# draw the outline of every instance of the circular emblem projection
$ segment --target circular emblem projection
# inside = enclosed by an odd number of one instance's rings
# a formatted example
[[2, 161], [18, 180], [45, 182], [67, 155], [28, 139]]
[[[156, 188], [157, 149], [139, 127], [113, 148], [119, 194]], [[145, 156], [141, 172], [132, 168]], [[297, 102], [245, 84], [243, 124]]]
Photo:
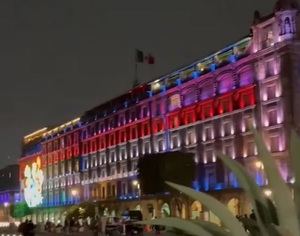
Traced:
[[36, 161], [31, 164], [31, 167], [30, 165], [26, 165], [24, 171], [24, 197], [29, 207], [35, 207], [42, 203], [43, 198], [42, 197], [42, 186], [44, 179], [43, 171], [41, 169], [41, 162], [40, 157], [37, 157]]

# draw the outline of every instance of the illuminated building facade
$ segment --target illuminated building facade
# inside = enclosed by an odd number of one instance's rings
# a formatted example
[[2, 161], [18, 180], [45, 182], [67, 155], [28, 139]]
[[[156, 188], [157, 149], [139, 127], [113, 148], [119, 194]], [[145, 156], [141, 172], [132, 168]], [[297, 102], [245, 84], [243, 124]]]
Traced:
[[[43, 196], [43, 206], [59, 207], [85, 200], [97, 200], [111, 214], [117, 214], [127, 208], [141, 208], [146, 218], [155, 215], [166, 214], [171, 208], [171, 214], [178, 214], [170, 196], [159, 196], [154, 200], [146, 196], [141, 197], [138, 185], [134, 180], [138, 157], [143, 154], [178, 150], [184, 150], [195, 153], [195, 159], [199, 168], [199, 175], [193, 186], [203, 191], [209, 191], [226, 204], [235, 215], [249, 213], [251, 209], [244, 195], [238, 191], [238, 184], [234, 175], [223, 167], [216, 159], [215, 151], [220, 150], [244, 164], [260, 186], [267, 183], [262, 171], [263, 167], [256, 159], [257, 150], [251, 133], [247, 127], [247, 122], [252, 123], [261, 133], [278, 164], [279, 169], [288, 182], [291, 178], [288, 171], [287, 154], [288, 134], [292, 126], [298, 129], [300, 120], [299, 98], [300, 92], [298, 60], [299, 39], [296, 33], [298, 18], [296, 5], [290, 1], [278, 1], [272, 14], [263, 18], [256, 11], [250, 35], [210, 56], [158, 79], [134, 88], [126, 93], [108, 102], [88, 111], [80, 118], [55, 128], [41, 131], [36, 142], [40, 149], [29, 157], [24, 156], [19, 160], [23, 167], [27, 159], [41, 157], [41, 167], [44, 173]], [[184, 203], [182, 217], [199, 217], [215, 221], [214, 216], [208, 212], [197, 202]], [[58, 218], [62, 211], [51, 217]]]
[[20, 184], [18, 176], [19, 170], [19, 166], [16, 164], [12, 165], [10, 165], [0, 169], [0, 227], [4, 226], [8, 224], [14, 220], [10, 217], [9, 211], [10, 213], [10, 205], [14, 203], [16, 203], [20, 201]]

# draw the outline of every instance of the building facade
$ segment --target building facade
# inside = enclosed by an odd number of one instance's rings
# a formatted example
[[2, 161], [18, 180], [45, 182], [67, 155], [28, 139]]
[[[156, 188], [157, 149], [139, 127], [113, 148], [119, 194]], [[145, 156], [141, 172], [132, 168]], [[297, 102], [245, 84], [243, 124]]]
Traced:
[[246, 198], [240, 190], [235, 176], [216, 160], [216, 150], [220, 150], [244, 164], [260, 186], [266, 186], [266, 180], [263, 173], [263, 166], [257, 160], [257, 151], [252, 134], [248, 128], [247, 123], [253, 124], [260, 132], [273, 155], [284, 178], [289, 181], [293, 178], [289, 173], [287, 157], [288, 153], [287, 145], [290, 131], [292, 127], [299, 129], [300, 115], [298, 107], [300, 92], [299, 58], [298, 11], [297, 5], [292, 1], [277, 1], [273, 14], [263, 17], [256, 11], [250, 35], [227, 47], [201, 60], [197, 60], [192, 64], [145, 84], [140, 85], [112, 100], [86, 112], [79, 118], [53, 128], [45, 128], [25, 137], [23, 141], [23, 154], [20, 160], [20, 169], [21, 185], [24, 190], [24, 169], [38, 158], [43, 175], [43, 182], [41, 191], [42, 199], [36, 206], [38, 210], [35, 220], [40, 221], [48, 219], [57, 220], [63, 218], [66, 206], [85, 200], [95, 200], [110, 214], [118, 214], [123, 210], [130, 208], [141, 209], [145, 217], [160, 216], [170, 213], [184, 217], [198, 217], [217, 222], [217, 219], [198, 202], [188, 201], [184, 203], [181, 212], [176, 207], [171, 196], [158, 196], [154, 199], [141, 195], [135, 180], [138, 157], [144, 154], [178, 150], [183, 148], [189, 152], [195, 153], [195, 159], [199, 169], [199, 175], [193, 187], [202, 191], [207, 191], [229, 206], [234, 215], [249, 213], [251, 208]]
[[13, 221], [13, 220], [10, 216], [10, 205], [12, 204], [20, 201], [20, 192], [19, 171], [19, 165], [15, 164], [14, 165], [10, 165], [0, 169], [0, 227], [8, 225], [9, 223]]

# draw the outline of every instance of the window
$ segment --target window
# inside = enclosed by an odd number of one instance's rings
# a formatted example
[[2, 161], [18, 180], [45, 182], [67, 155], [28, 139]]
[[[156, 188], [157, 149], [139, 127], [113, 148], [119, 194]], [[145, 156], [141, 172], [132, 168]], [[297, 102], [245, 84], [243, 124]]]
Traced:
[[205, 139], [204, 137], [204, 142], [205, 140], [209, 140], [213, 139], [212, 132], [212, 127], [208, 126], [210, 127], [205, 127], [204, 130], [205, 134], [204, 132]]
[[106, 164], [106, 157], [104, 153], [102, 155], [101, 153], [100, 160], [100, 165], [102, 165]]
[[269, 110], [268, 113], [268, 126], [272, 126], [277, 124], [277, 110], [273, 109], [271, 110]]
[[232, 131], [232, 126], [231, 122], [225, 122], [223, 126], [224, 131], [224, 135], [227, 136], [231, 135], [232, 134], [231, 129]]
[[266, 90], [267, 90], [267, 98], [270, 99], [277, 97], [276, 96], [276, 85], [274, 84], [269, 86], [268, 86]]
[[96, 156], [92, 156], [91, 167], [93, 167], [97, 166]]
[[86, 139], [87, 137], [87, 131], [85, 130], [83, 130], [82, 135], [82, 139]]
[[105, 194], [106, 190], [105, 192], [105, 187], [102, 187], [102, 198], [105, 198]]
[[84, 160], [84, 169], [85, 169], [89, 168], [88, 161], [88, 157], [85, 157]]
[[126, 152], [126, 150], [125, 149], [121, 149], [121, 155], [120, 160], [123, 160], [127, 159]]
[[200, 96], [201, 100], [204, 100], [209, 98], [213, 96], [214, 86], [215, 85], [211, 82], [208, 82], [210, 83], [206, 83], [202, 88], [201, 86], [201, 91]]
[[246, 146], [246, 150], [247, 150], [246, 152], [248, 156], [254, 156], [256, 152], [256, 149], [254, 141], [247, 141]]
[[242, 72], [241, 73], [239, 76], [239, 84], [241, 87], [247, 85], [251, 84], [253, 82], [254, 76], [253, 72], [251, 70], [247, 70]]
[[132, 171], [136, 171], [137, 169], [137, 163], [135, 161], [132, 165]]
[[114, 185], [112, 185], [112, 196], [115, 197], [116, 195], [116, 186]]
[[110, 128], [111, 129], [115, 128], [115, 124], [114, 119], [111, 119], [110, 122], [110, 126], [109, 124]]
[[61, 148], [64, 148], [64, 138], [61, 138], [60, 140], [60, 144]]
[[164, 149], [163, 144], [163, 140], [158, 140], [158, 152], [165, 150]]
[[224, 149], [225, 154], [229, 156], [229, 157], [233, 157], [233, 146], [229, 144], [227, 144]]
[[56, 161], [54, 164], [54, 176], [58, 176], [58, 164]]
[[161, 122], [158, 122], [156, 123], [157, 127], [157, 132], [163, 131], [162, 130], [162, 126]]
[[270, 60], [266, 61], [266, 67], [265, 65], [266, 71], [266, 77], [273, 76], [274, 74], [274, 62], [273, 60]]
[[211, 172], [212, 173], [208, 173], [208, 185], [209, 189], [210, 189], [214, 188], [215, 184], [215, 174]]
[[138, 156], [138, 153], [137, 146], [132, 146], [132, 156], [133, 158]]
[[156, 106], [156, 114], [158, 117], [161, 113], [161, 108], [160, 103], [157, 103]]
[[102, 170], [101, 173], [101, 177], [104, 178], [106, 177], [106, 170]]
[[178, 126], [179, 124], [179, 120], [177, 116], [172, 116], [170, 119], [170, 121], [171, 125], [170, 123], [171, 127], [169, 128], [173, 128]]
[[180, 98], [179, 94], [176, 94], [172, 96], [169, 98], [169, 111], [171, 111], [175, 109], [180, 107]]
[[115, 153], [116, 152], [112, 151], [110, 153], [110, 162], [115, 162], [116, 161], [115, 158]]
[[144, 133], [144, 135], [149, 135], [149, 124], [147, 123], [143, 125]]
[[269, 47], [273, 45], [273, 32], [270, 30], [266, 32], [266, 34], [265, 38], [266, 36], [265, 41], [266, 39], [265, 44], [264, 46], [267, 47]]
[[179, 147], [179, 140], [177, 135], [175, 136], [173, 136], [172, 140], [173, 148], [175, 148]]
[[61, 161], [60, 163], [61, 171], [61, 175], [65, 175], [65, 161]]
[[122, 169], [122, 174], [128, 173], [127, 172], [127, 166], [126, 165], [122, 166], [122, 167], [121, 171]]
[[116, 172], [115, 168], [111, 168], [110, 175], [113, 176], [117, 173]]
[[127, 194], [127, 190], [126, 183], [122, 183], [122, 194], [125, 194], [123, 195]]
[[131, 114], [131, 120], [132, 122], [136, 120], [136, 115], [135, 111], [132, 111]]
[[72, 163], [70, 159], [68, 160], [67, 173], [72, 173]]
[[187, 136], [187, 145], [189, 145], [194, 144], [196, 139], [194, 131], [188, 131]]
[[214, 152], [213, 154], [213, 149], [207, 149], [206, 152], [206, 158], [207, 162], [212, 162], [213, 160]]
[[219, 92], [220, 94], [225, 93], [228, 91], [232, 90], [233, 88], [233, 81], [231, 77], [232, 76], [227, 76], [229, 77], [226, 77], [220, 80], [219, 83]]
[[193, 115], [192, 111], [191, 113], [190, 111], [188, 114], [187, 112], [186, 119], [187, 124], [192, 123], [194, 122]]
[[276, 152], [280, 151], [279, 144], [280, 146], [280, 143], [279, 136], [271, 136], [270, 139], [270, 151], [272, 152]]
[[78, 144], [78, 133], [74, 133], [74, 144]]
[[150, 143], [149, 142], [145, 142], [144, 145], [144, 152], [145, 154], [149, 154], [150, 152]]
[[143, 107], [143, 118], [147, 118], [148, 116], [148, 108], [147, 107]]

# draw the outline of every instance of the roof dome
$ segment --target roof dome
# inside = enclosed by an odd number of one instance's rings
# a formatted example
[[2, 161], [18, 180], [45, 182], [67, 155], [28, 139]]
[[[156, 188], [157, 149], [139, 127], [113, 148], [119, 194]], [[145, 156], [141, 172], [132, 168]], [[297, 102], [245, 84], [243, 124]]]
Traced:
[[277, 0], [277, 2], [275, 4], [274, 8], [274, 12], [283, 11], [285, 10], [298, 9], [298, 5], [297, 0]]

